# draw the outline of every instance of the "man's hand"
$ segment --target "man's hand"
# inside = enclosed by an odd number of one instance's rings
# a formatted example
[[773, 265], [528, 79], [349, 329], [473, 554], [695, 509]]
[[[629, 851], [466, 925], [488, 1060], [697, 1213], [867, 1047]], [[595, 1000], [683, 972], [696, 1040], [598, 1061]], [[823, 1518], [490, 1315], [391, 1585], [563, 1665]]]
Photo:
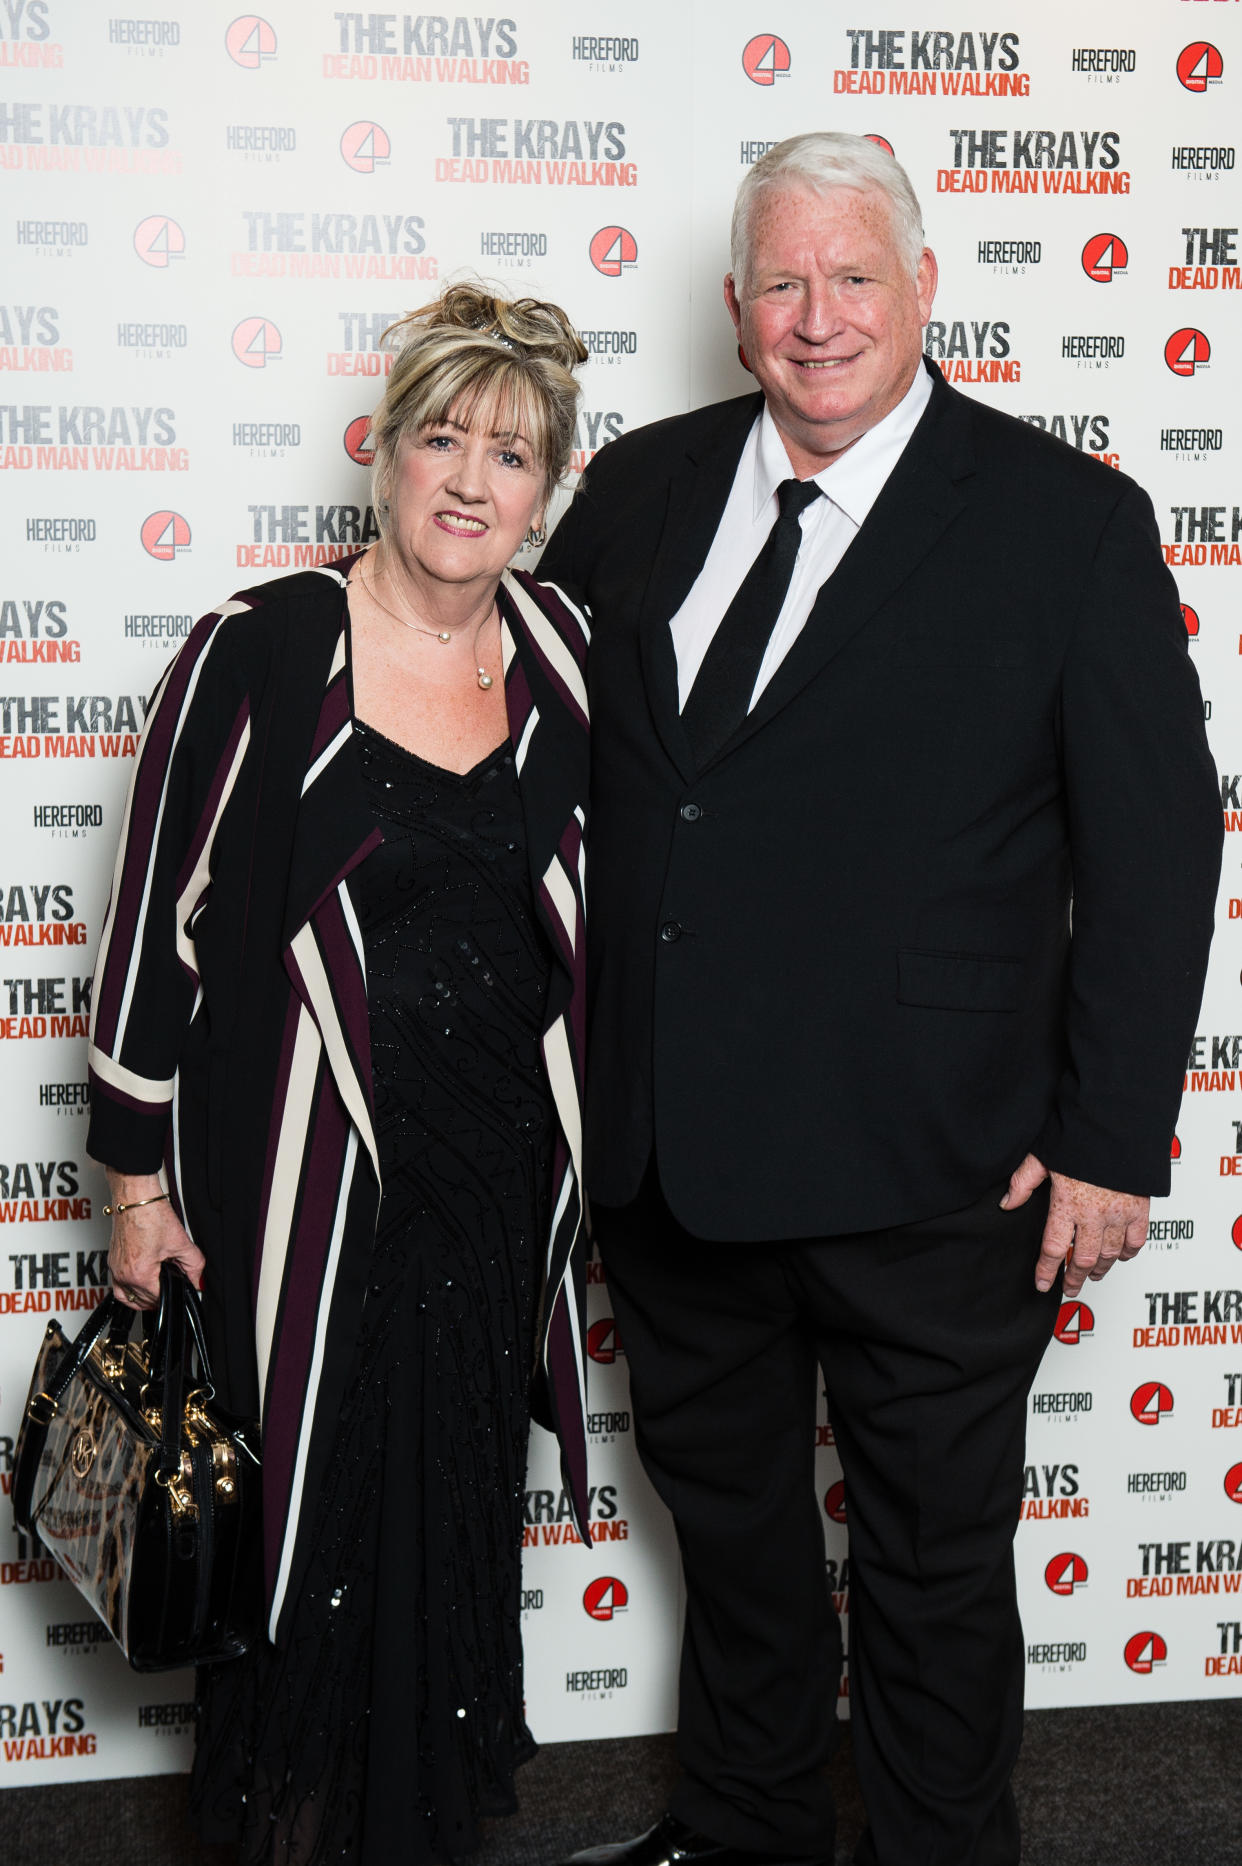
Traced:
[[1025, 1203], [1045, 1178], [1051, 1177], [1050, 1205], [1035, 1275], [1036, 1287], [1044, 1293], [1051, 1288], [1062, 1262], [1066, 1263], [1063, 1292], [1068, 1299], [1077, 1296], [1086, 1279], [1100, 1280], [1117, 1260], [1130, 1261], [1146, 1241], [1150, 1199], [1098, 1187], [1048, 1170], [1034, 1154], [1028, 1154], [1013, 1174], [1001, 1207], [1010, 1211]]
[[[114, 1294], [125, 1306], [145, 1310], [158, 1306], [160, 1263], [167, 1260], [179, 1265], [193, 1286], [201, 1289], [206, 1260], [185, 1231], [169, 1203], [161, 1199], [118, 1214], [113, 1218], [109, 1265]], [[153, 1199], [163, 1190], [157, 1177], [120, 1175], [108, 1169], [111, 1204]]]

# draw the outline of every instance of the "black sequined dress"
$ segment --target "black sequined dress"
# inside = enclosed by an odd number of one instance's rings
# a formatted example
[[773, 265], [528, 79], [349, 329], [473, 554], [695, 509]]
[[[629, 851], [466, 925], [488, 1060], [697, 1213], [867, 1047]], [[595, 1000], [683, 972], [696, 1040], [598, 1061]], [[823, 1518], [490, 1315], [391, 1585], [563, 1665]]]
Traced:
[[205, 1839], [240, 1840], [243, 1866], [393, 1866], [457, 1858], [477, 1845], [477, 1818], [513, 1810], [513, 1771], [535, 1748], [523, 1718], [519, 1606], [521, 1526], [536, 1297], [549, 1194], [554, 1117], [538, 1050], [550, 965], [534, 914], [512, 748], [507, 742], [462, 777], [439, 769], [359, 724], [356, 739], [369, 798], [385, 838], [350, 881], [366, 953], [376, 1119], [383, 1185], [369, 1292], [331, 1468], [316, 1507], [313, 1563], [284, 1653], [263, 1644], [254, 1655], [204, 1674], [192, 1801]]

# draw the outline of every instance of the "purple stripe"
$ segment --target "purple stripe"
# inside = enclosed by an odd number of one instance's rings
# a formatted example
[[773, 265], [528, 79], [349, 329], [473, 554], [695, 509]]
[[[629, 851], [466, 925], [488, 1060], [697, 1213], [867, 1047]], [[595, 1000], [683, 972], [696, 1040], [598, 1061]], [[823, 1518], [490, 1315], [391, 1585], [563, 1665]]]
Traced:
[[586, 927], [578, 881], [578, 862], [582, 846], [582, 831], [576, 817], [569, 820], [558, 847], [574, 884], [576, 941], [571, 959], [572, 987], [570, 1015], [576, 1074], [580, 1082], [581, 1066], [579, 1059], [585, 1056], [586, 1032], [585, 943]]
[[103, 1080], [94, 1070], [88, 1067], [88, 1076], [92, 1101], [97, 1094], [128, 1109], [154, 1117], [172, 1107], [172, 1097], [151, 1102], [145, 1102], [119, 1089]]
[[[139, 941], [143, 893], [173, 741], [182, 718], [186, 692], [198, 662], [205, 653], [221, 620], [214, 612], [197, 622], [169, 671], [159, 711], [142, 741], [133, 780], [126, 847], [110, 939], [119, 952], [129, 954]], [[110, 1054], [114, 1045], [128, 968], [124, 963], [106, 965], [99, 983], [95, 1031], [96, 1046]]]
[[261, 1268], [263, 1239], [265, 1235], [283, 1114], [287, 1095], [301, 1006], [298, 996], [294, 992], [290, 997], [281, 1044], [260, 1201], [253, 1272], [252, 1297], [256, 1302]]
[[589, 724], [586, 715], [577, 699], [572, 695], [559, 674], [543, 654], [538, 645], [528, 633], [526, 638], [531, 649], [540, 663], [550, 684], [551, 684], [567, 710], [584, 731], [589, 731]]
[[[587, 1455], [578, 1364], [574, 1351], [568, 1303], [574, 1299], [569, 1281], [559, 1291], [548, 1329], [548, 1364], [551, 1383], [556, 1399], [556, 1417], [566, 1477], [579, 1514], [583, 1512], [587, 1491]], [[587, 1544], [592, 1540], [588, 1524], [580, 1519], [579, 1528]]]
[[505, 698], [510, 737], [515, 747], [519, 742], [533, 708], [533, 701], [525, 671], [519, 656], [515, 653], [506, 682]]
[[314, 917], [314, 929], [329, 981], [332, 998], [349, 1045], [357, 1073], [365, 1091], [368, 1106], [372, 1106], [372, 1089], [369, 1015], [364, 978], [354, 943], [346, 923], [338, 893], [325, 900]]
[[212, 779], [205, 805], [185, 859], [177, 875], [175, 890], [178, 899], [194, 871], [211, 829], [239, 742], [249, 720], [249, 697], [243, 699]]
[[[511, 599], [506, 597], [503, 588], [499, 591], [499, 597], [507, 603], [512, 624], [538, 660], [547, 678], [565, 707], [585, 732], [589, 730], [587, 718], [580, 704], [570, 692], [562, 679], [544, 655]], [[543, 604], [540, 600], [539, 607], [543, 613]]]
[[291, 1487], [304, 1411], [308, 1404], [309, 1375], [328, 1253], [341, 1186], [349, 1123], [327, 1072], [322, 1077], [307, 1150], [308, 1166], [286, 1262], [264, 1413], [263, 1452], [264, 1471], [263, 1498], [265, 1571], [269, 1599], [273, 1589], [287, 1520]]
[[588, 643], [582, 625], [551, 584], [540, 583], [530, 572], [515, 571], [515, 577], [544, 613], [551, 619], [584, 672], [587, 663]]
[[348, 687], [345, 671], [343, 669], [330, 683], [325, 692], [308, 763], [308, 770], [350, 718]]

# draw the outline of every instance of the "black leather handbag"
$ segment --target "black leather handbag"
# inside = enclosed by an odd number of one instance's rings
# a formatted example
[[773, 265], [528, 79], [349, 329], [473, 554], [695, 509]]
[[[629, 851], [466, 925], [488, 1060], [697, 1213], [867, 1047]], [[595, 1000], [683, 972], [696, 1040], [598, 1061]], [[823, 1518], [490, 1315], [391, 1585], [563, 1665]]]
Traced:
[[134, 1332], [135, 1312], [108, 1296], [71, 1344], [53, 1319], [38, 1356], [17, 1444], [12, 1492], [17, 1527], [54, 1557], [107, 1627], [136, 1671], [152, 1671], [241, 1656], [261, 1628], [258, 1426], [229, 1418], [217, 1408], [197, 1300], [179, 1270], [161, 1267], [161, 1300], [156, 1323]]

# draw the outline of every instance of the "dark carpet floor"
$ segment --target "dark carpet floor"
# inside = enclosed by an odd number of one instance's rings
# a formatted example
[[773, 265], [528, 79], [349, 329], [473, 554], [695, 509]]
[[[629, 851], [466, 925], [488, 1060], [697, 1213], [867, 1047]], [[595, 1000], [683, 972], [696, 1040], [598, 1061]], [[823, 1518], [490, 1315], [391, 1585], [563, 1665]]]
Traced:
[[[1158, 1704], [1151, 1707], [1089, 1708], [1030, 1713], [1015, 1783], [1023, 1821], [1025, 1866], [1242, 1866], [1242, 1699], [1221, 1703]], [[671, 1737], [550, 1745], [521, 1773], [519, 1816], [493, 1824], [476, 1866], [555, 1866], [573, 1848], [639, 1831], [661, 1812], [673, 1770]], [[221, 1851], [200, 1848], [182, 1824], [186, 1782], [180, 1776], [0, 1792], [0, 1861], [5, 1866], [225, 1866]], [[846, 1731], [834, 1769], [841, 1819], [839, 1866], [849, 1861], [862, 1821]], [[402, 1866], [389, 1859], [365, 1866]]]

